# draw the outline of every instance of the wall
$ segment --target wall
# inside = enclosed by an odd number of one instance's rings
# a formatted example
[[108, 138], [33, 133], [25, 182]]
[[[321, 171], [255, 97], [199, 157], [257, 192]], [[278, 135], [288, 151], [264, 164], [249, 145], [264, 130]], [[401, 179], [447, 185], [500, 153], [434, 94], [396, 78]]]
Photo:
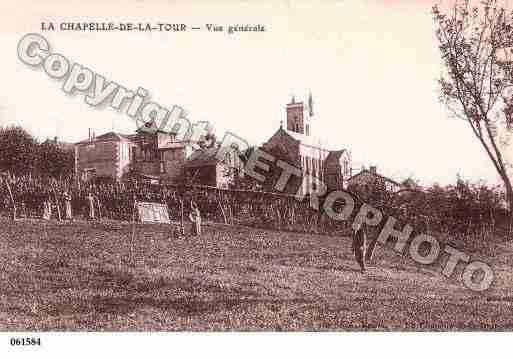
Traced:
[[84, 169], [93, 168], [96, 170], [95, 176], [109, 176], [115, 178], [119, 178], [118, 161], [119, 150], [118, 147], [119, 143], [114, 141], [101, 141], [82, 144], [76, 144], [76, 151], [77, 156], [76, 161], [76, 166], [78, 178], [81, 178]]
[[[343, 152], [343, 153], [337, 156], [333, 155], [329, 157], [325, 164], [325, 182], [330, 189], [347, 188], [347, 181], [351, 175], [350, 171], [351, 165], [351, 161], [349, 156], [347, 152]], [[347, 161], [347, 168], [344, 168], [344, 162]]]
[[135, 145], [131, 143], [126, 141], [119, 142], [118, 158], [119, 156], [118, 175], [119, 179], [130, 170], [132, 162], [132, 158], [131, 157], [134, 150], [135, 152]]
[[195, 167], [187, 168], [186, 171], [187, 172], [186, 177], [190, 183], [187, 183], [188, 185], [193, 184], [200, 184], [215, 187], [217, 183], [217, 166], [213, 165], [209, 165], [201, 167]]
[[175, 182], [179, 180], [182, 176], [184, 172], [184, 166], [186, 158], [186, 147], [179, 147], [168, 150], [162, 152], [162, 157], [164, 164], [165, 173], [161, 175], [165, 180], [171, 182]]

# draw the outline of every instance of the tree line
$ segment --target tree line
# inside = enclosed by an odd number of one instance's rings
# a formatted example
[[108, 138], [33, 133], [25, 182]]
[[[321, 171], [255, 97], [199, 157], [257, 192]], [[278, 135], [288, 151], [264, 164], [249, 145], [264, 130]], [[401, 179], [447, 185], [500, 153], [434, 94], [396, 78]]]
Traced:
[[74, 151], [71, 145], [58, 142], [56, 138], [46, 140], [41, 142], [20, 126], [6, 126], [0, 128], [0, 171], [4, 173], [9, 173], [17, 176], [28, 175], [56, 178], [63, 178], [72, 176], [74, 167]]

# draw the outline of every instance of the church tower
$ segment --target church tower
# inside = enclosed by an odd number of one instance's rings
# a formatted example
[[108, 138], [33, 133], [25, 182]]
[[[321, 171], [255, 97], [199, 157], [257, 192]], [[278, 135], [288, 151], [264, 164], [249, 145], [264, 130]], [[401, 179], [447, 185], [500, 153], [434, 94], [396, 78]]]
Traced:
[[313, 115], [313, 103], [312, 96], [310, 93], [306, 110], [303, 102], [296, 102], [293, 96], [290, 103], [286, 105], [287, 117], [287, 130], [290, 131], [310, 136], [311, 132], [311, 125], [310, 120]]

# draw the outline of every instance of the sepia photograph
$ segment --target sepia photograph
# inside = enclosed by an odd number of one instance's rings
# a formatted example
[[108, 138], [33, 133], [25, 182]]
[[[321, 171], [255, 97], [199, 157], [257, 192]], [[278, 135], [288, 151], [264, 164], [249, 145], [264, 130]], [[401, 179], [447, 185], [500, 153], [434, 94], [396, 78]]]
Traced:
[[[140, 341], [174, 340], [187, 347], [204, 347], [203, 356], [211, 355], [207, 341], [237, 339], [238, 357], [250, 347], [281, 347], [278, 332], [286, 332], [287, 347], [313, 340], [320, 343], [332, 334], [333, 347], [355, 340], [355, 356], [372, 341], [377, 356], [391, 334], [399, 347], [413, 334], [420, 344], [432, 337], [467, 333], [467, 350], [480, 342], [483, 334], [513, 331], [513, 0], [342, 0], [190, 1], [142, 0], [114, 1], [8, 0], [0, 4], [0, 199], [0, 330], [7, 357], [29, 352], [37, 356], [67, 339], [78, 341], [73, 350], [100, 348], [108, 337], [127, 348]], [[332, 352], [311, 351], [310, 355], [323, 356]]]

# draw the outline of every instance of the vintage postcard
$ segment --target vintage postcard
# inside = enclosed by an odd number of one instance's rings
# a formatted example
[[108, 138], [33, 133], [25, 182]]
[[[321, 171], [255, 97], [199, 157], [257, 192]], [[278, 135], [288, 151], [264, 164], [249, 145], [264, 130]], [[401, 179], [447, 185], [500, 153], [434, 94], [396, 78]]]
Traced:
[[0, 3], [1, 80], [0, 103], [0, 330], [7, 333], [6, 346], [14, 350], [44, 345], [44, 332], [234, 332], [400, 332], [509, 331], [513, 329], [513, 148], [510, 144], [513, 122], [513, 1], [400, 0], [306, 1], [96, 1], [21, 1]]

